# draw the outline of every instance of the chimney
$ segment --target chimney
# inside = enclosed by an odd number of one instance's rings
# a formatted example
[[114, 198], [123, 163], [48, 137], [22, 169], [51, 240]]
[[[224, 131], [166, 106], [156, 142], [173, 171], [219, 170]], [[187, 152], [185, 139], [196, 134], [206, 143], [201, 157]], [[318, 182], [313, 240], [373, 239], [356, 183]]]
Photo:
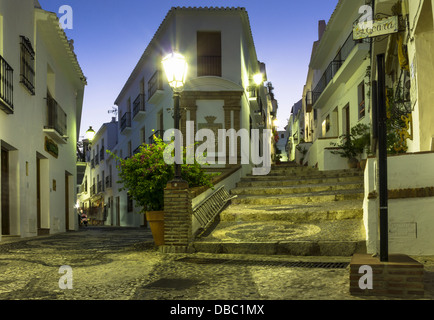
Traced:
[[325, 20], [320, 20], [318, 24], [318, 35], [319, 39], [317, 40], [321, 40], [322, 37], [324, 33], [326, 28], [326, 24]]

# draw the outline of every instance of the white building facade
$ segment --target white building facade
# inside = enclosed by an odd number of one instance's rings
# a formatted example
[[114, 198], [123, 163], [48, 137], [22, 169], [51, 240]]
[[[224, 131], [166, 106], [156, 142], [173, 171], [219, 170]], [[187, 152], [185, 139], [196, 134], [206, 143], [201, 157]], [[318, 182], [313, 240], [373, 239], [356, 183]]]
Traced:
[[365, 0], [347, 1], [340, 0], [337, 5], [331, 17], [326, 26], [321, 22], [319, 26], [319, 40], [314, 43], [308, 74], [302, 100], [305, 113], [305, 141], [311, 144], [305, 160], [309, 166], [315, 166], [322, 170], [348, 169], [347, 161], [338, 155], [332, 154], [332, 143], [338, 143], [342, 135], [349, 134], [351, 129], [359, 123], [370, 124], [369, 85], [370, 80], [367, 76], [370, 69], [370, 42], [362, 40], [358, 41], [353, 40], [353, 24], [360, 15], [358, 11], [361, 6], [365, 4]]
[[[271, 89], [263, 84], [267, 80], [265, 66], [257, 58], [250, 26], [248, 15], [244, 8], [181, 8], [177, 7], [170, 10], [134, 69], [115, 102], [118, 107], [118, 116], [119, 128], [118, 143], [112, 150], [121, 158], [131, 157], [142, 143], [152, 143], [154, 134], [162, 137], [166, 130], [174, 128], [173, 111], [173, 93], [163, 73], [161, 61], [166, 54], [176, 51], [185, 56], [188, 66], [187, 80], [180, 98], [181, 118], [181, 130], [185, 138], [187, 122], [193, 123], [193, 134], [203, 128], [212, 130], [218, 139], [218, 129], [248, 130], [255, 129], [272, 129], [278, 106]], [[131, 222], [123, 225], [138, 225], [142, 223], [141, 219], [122, 218], [131, 212], [138, 213], [143, 209], [135, 206], [129, 198], [126, 191], [119, 191], [120, 185], [113, 186], [113, 196], [120, 209], [120, 219]], [[263, 80], [260, 85], [255, 84], [252, 76], [262, 73]], [[251, 172], [252, 163], [242, 165], [243, 175]], [[241, 159], [241, 145], [238, 139], [237, 154]], [[229, 159], [226, 164], [215, 164], [216, 167], [228, 167]], [[272, 148], [272, 136], [267, 147]]]
[[62, 232], [79, 228], [75, 212], [76, 188], [76, 144], [81, 116], [84, 91], [86, 81], [70, 43], [60, 26], [56, 14], [42, 10], [38, 3], [31, 0], [21, 1], [0, 1], [0, 89], [1, 199], [1, 236], [18, 236], [25, 237]]

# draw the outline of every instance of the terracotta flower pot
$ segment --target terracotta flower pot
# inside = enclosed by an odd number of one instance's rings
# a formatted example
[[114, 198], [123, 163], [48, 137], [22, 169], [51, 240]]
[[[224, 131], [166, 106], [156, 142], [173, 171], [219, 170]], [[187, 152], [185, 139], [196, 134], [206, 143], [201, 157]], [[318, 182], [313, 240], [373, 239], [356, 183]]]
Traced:
[[164, 211], [147, 211], [146, 214], [146, 218], [149, 223], [154, 240], [155, 244], [158, 246], [164, 245]]
[[348, 165], [350, 169], [353, 169], [358, 167], [359, 163], [359, 161], [355, 158], [350, 158], [348, 161]]

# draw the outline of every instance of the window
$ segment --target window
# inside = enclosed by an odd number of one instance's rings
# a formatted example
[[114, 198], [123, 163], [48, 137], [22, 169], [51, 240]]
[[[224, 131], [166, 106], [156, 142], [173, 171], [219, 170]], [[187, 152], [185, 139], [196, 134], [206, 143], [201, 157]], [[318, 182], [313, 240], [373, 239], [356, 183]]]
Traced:
[[197, 76], [217, 76], [221, 77], [222, 75], [221, 66], [222, 62], [221, 55], [221, 32], [197, 32]]
[[20, 83], [22, 83], [27, 90], [33, 95], [35, 94], [34, 77], [35, 79], [34, 64], [34, 59], [35, 53], [29, 40], [29, 39], [23, 36], [19, 36], [21, 37], [21, 53], [20, 51], [21, 68]]
[[358, 87], [358, 105], [359, 119], [363, 118], [365, 115], [365, 86], [363, 81]]

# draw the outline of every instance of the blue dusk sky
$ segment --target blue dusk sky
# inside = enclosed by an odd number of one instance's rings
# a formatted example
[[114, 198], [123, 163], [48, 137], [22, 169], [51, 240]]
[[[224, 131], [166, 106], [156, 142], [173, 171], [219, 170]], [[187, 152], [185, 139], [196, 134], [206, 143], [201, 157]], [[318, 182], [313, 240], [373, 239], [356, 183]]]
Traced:
[[74, 40], [75, 51], [88, 83], [86, 87], [80, 131], [80, 135], [84, 136], [86, 130], [91, 126], [97, 131], [103, 123], [111, 121], [112, 114], [108, 112], [114, 106], [114, 102], [133, 69], [169, 10], [173, 6], [212, 7], [244, 7], [248, 12], [258, 59], [266, 64], [268, 80], [273, 84], [275, 97], [278, 101], [279, 107], [277, 114], [279, 129], [283, 130], [289, 118], [292, 106], [301, 99], [303, 87], [306, 79], [313, 42], [318, 39], [318, 20], [328, 21], [339, 0], [267, 0], [137, 0], [38, 0], [44, 10], [55, 12], [60, 18], [59, 8], [63, 5], [69, 5], [73, 10], [73, 28], [65, 30], [67, 37]]

